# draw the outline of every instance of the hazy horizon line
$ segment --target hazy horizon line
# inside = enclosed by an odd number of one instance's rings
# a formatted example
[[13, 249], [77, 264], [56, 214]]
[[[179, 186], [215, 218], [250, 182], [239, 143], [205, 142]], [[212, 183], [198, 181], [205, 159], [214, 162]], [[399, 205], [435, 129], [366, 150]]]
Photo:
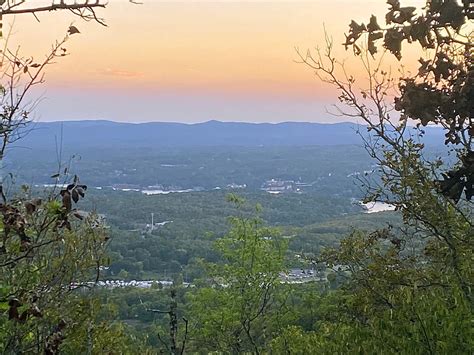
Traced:
[[110, 119], [90, 119], [84, 118], [86, 119], [60, 120], [35, 120], [31, 123], [66, 123], [89, 122], [105, 122], [123, 124], [131, 124], [138, 125], [142, 124], [165, 123], [173, 124], [192, 125], [196, 125], [208, 123], [212, 122], [225, 123], [258, 124], [267, 124], [271, 125], [286, 124], [319, 124], [326, 125], [345, 124], [364, 125], [359, 123], [347, 121], [327, 122], [296, 121], [280, 121], [276, 122], [266, 121], [263, 122], [259, 121], [228, 121], [212, 119], [196, 122], [165, 121], [146, 121], [142, 122], [130, 121], [117, 121]]

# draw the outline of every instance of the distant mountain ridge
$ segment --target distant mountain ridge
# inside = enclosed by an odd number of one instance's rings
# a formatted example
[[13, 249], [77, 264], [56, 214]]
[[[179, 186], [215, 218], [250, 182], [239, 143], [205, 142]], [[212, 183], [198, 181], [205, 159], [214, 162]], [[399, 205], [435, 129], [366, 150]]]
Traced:
[[[332, 124], [297, 122], [271, 123], [252, 123], [211, 121], [193, 124], [160, 122], [140, 123], [123, 123], [103, 120], [93, 121], [78, 121], [46, 122], [34, 123], [33, 128], [27, 136], [21, 141], [21, 145], [35, 149], [55, 149], [57, 142], [62, 142], [62, 146], [69, 149], [95, 148], [115, 146], [119, 149], [133, 148], [212, 146], [268, 146], [335, 145], [361, 144], [361, 137], [357, 134], [358, 130], [366, 135], [366, 127], [350, 123], [336, 123]], [[442, 131], [435, 128], [429, 128], [425, 143], [439, 143], [442, 138]]]

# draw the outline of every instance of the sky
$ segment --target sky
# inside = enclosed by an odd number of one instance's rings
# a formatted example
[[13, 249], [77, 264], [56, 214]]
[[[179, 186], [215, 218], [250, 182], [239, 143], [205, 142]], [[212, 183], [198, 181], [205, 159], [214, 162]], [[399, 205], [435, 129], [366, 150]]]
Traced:
[[[362, 78], [360, 66], [343, 47], [344, 35], [351, 20], [367, 21], [372, 13], [384, 16], [385, 0], [241, 1], [168, 1], [144, 0], [142, 5], [134, 5], [125, 0], [109, 0], [107, 8], [97, 13], [106, 20], [108, 27], [82, 21], [69, 14], [58, 12], [39, 15], [40, 23], [32, 16], [21, 15], [5, 19], [5, 27], [13, 26], [10, 46], [20, 46], [23, 55], [43, 58], [55, 40], [62, 38], [71, 22], [82, 32], [73, 36], [66, 46], [70, 54], [49, 67], [46, 74], [46, 83], [33, 93], [43, 98], [35, 113], [36, 119], [43, 121], [99, 119], [127, 122], [169, 121], [191, 123], [211, 120], [257, 122], [305, 121], [312, 122], [333, 122], [347, 119], [333, 117], [326, 112], [337, 99], [337, 91], [320, 82], [308, 68], [296, 62], [298, 58], [295, 48], [302, 50], [324, 47], [324, 30], [334, 39], [337, 58], [347, 58], [349, 70]], [[44, 0], [29, 0], [29, 3], [39, 3]]]

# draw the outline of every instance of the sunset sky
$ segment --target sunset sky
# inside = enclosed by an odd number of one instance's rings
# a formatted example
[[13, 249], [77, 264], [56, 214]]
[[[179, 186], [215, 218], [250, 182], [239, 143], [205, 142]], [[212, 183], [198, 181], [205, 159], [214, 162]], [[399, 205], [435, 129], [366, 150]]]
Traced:
[[[143, 0], [143, 5], [133, 5], [124, 0], [109, 0], [108, 8], [97, 12], [107, 20], [108, 28], [94, 23], [86, 23], [66, 13], [40, 14], [40, 24], [31, 15], [6, 18], [6, 24], [14, 22], [11, 44], [20, 44], [23, 55], [41, 57], [46, 53], [54, 40], [62, 37], [71, 22], [80, 29], [81, 33], [72, 37], [67, 47], [71, 55], [59, 61], [48, 69], [45, 84], [37, 94], [45, 96], [35, 115], [40, 121], [91, 119], [137, 122], [156, 121], [199, 122], [208, 120], [266, 122], [299, 121], [324, 122], [335, 121], [325, 111], [325, 107], [335, 102], [336, 94], [332, 89], [319, 82], [307, 68], [294, 62], [297, 58], [295, 46], [303, 50], [324, 44], [324, 28], [334, 37], [339, 58], [351, 57], [339, 44], [343, 42], [349, 20], [367, 21], [371, 13], [382, 15], [386, 6], [384, 0], [282, 1], [166, 1]], [[349, 62], [350, 68], [357, 74], [361, 71]]]

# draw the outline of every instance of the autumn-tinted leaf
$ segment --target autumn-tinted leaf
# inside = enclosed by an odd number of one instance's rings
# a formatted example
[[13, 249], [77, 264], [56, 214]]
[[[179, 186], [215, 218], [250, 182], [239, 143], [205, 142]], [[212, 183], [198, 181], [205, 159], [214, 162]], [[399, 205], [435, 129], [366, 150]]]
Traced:
[[424, 60], [423, 58], [420, 58], [419, 61], [420, 65], [419, 69], [418, 74], [423, 76], [423, 75], [427, 74], [430, 70], [430, 63], [432, 63], [428, 60]]
[[380, 32], [370, 32], [368, 36], [368, 50], [371, 55], [373, 55], [377, 52], [377, 48], [375, 44], [375, 41], [381, 38], [383, 38], [383, 34]]
[[376, 16], [372, 15], [370, 19], [370, 21], [368, 25], [367, 26], [367, 30], [370, 32], [376, 31], [380, 30], [380, 26], [378, 25]]
[[84, 198], [85, 195], [84, 190], [81, 186], [77, 186], [75, 190], [80, 196]]
[[80, 33], [80, 32], [77, 27], [71, 25], [68, 30], [68, 34], [71, 35], [75, 34]]
[[349, 26], [350, 28], [350, 32], [356, 36], [359, 36], [365, 29], [366, 31], [366, 27], [362, 22], [360, 25], [353, 20], [352, 20]]
[[439, 7], [439, 13], [438, 22], [443, 25], [447, 25], [448, 24], [452, 26], [456, 29], [460, 28], [464, 22], [464, 18], [463, 9], [456, 1], [450, 0], [452, 1], [444, 1]]
[[384, 39], [384, 47], [390, 51], [391, 53], [395, 55], [398, 60], [402, 59], [401, 58], [401, 44], [404, 38], [403, 34], [399, 29], [395, 28], [391, 28], [386, 31]]
[[387, 4], [389, 4], [390, 5], [392, 10], [398, 10], [400, 8], [400, 4], [399, 0], [387, 0]]
[[76, 204], [79, 200], [79, 195], [77, 191], [77, 189], [73, 189], [71, 194], [72, 198], [72, 199]]
[[354, 44], [359, 38], [366, 29], [366, 27], [364, 24], [360, 24], [360, 25], [353, 20], [352, 20], [349, 26], [349, 33], [350, 34], [346, 35], [346, 40], [345, 44], [346, 48], [350, 45]]
[[404, 22], [410, 21], [413, 17], [416, 10], [416, 7], [403, 7], [399, 10], [400, 12], [400, 14], [401, 20], [402, 18]]
[[421, 20], [414, 23], [410, 26], [410, 37], [412, 41], [418, 41], [423, 48], [432, 48], [433, 46], [433, 41], [431, 37], [430, 30], [428, 24], [424, 21]]
[[62, 198], [63, 208], [67, 211], [65, 212], [70, 212], [72, 208], [72, 204], [71, 195], [69, 191], [67, 190], [62, 190]]

